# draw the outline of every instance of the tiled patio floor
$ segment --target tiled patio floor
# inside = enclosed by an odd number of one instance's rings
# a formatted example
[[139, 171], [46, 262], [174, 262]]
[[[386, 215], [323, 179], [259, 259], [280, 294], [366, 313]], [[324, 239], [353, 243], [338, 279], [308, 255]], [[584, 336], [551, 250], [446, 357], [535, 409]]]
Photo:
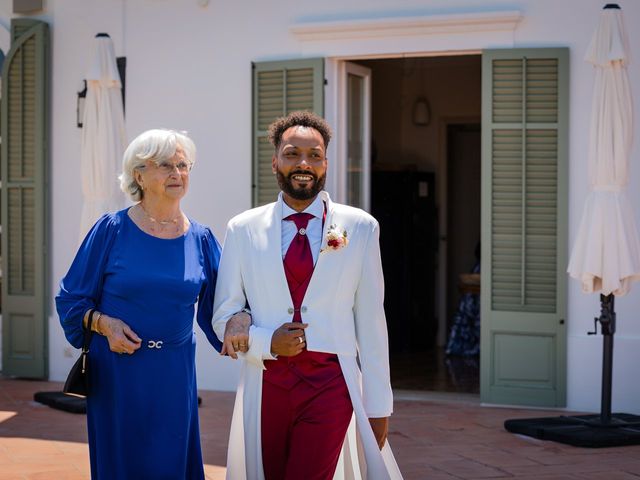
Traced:
[[[445, 397], [416, 401], [401, 393], [396, 395], [396, 412], [392, 418], [390, 440], [405, 479], [449, 480], [462, 479], [574, 480], [578, 479], [625, 480], [640, 480], [640, 446], [603, 449], [583, 449], [511, 435], [501, 427], [505, 419], [558, 415], [552, 412], [481, 407], [471, 396], [469, 401], [448, 401]], [[32, 401], [34, 391], [58, 391], [62, 386], [57, 383], [0, 379], [0, 480], [77, 480], [89, 478], [88, 448], [86, 441], [85, 416], [60, 412]], [[200, 410], [203, 450], [207, 479], [223, 479], [228, 430], [233, 402], [233, 393], [202, 392], [203, 404]]]

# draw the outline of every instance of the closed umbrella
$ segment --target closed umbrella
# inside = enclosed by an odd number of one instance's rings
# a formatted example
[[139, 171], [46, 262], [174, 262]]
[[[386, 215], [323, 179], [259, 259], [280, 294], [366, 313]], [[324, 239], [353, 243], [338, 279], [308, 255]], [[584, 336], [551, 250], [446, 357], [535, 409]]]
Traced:
[[640, 416], [611, 412], [613, 342], [616, 325], [614, 297], [629, 293], [633, 281], [640, 280], [640, 242], [631, 205], [626, 193], [632, 136], [632, 100], [627, 72], [628, 44], [620, 8], [617, 4], [606, 4], [585, 57], [594, 67], [595, 77], [589, 143], [588, 168], [590, 187], [578, 233], [570, 259], [567, 273], [580, 281], [585, 293], [600, 292], [600, 315], [596, 319], [596, 329], [588, 334], [595, 334], [599, 322], [603, 340], [601, 411], [599, 415], [507, 420], [504, 427], [512, 432], [579, 446], [599, 447], [640, 444]]
[[581, 281], [584, 293], [600, 292], [620, 296], [629, 292], [632, 282], [640, 279], [640, 241], [631, 206], [625, 191], [628, 183], [629, 156], [632, 140], [632, 100], [627, 72], [628, 44], [624, 28], [621, 10], [610, 5], [603, 12], [585, 59], [595, 67], [595, 80], [591, 122], [588, 169], [591, 189], [588, 195], [576, 241], [571, 255], [568, 271], [571, 276]]
[[595, 78], [589, 146], [589, 175], [591, 187], [585, 206], [578, 235], [570, 260], [568, 271], [571, 276], [580, 280], [584, 292], [601, 292], [601, 313], [598, 319], [603, 337], [603, 363], [601, 412], [600, 423], [607, 424], [611, 422], [611, 394], [613, 351], [613, 337], [616, 325], [616, 317], [614, 307], [614, 296], [622, 296], [629, 292], [633, 281], [640, 280], [640, 242], [631, 205], [626, 193], [633, 126], [633, 107], [627, 69], [629, 56], [628, 43], [620, 7], [616, 4], [607, 4], [603, 11], [585, 58], [595, 68]]
[[87, 76], [87, 92], [83, 117], [81, 160], [82, 187], [84, 199], [81, 221], [80, 238], [84, 238], [89, 229], [102, 214], [123, 208], [125, 204], [124, 194], [119, 190], [117, 178], [121, 168], [121, 163], [126, 141], [121, 84], [112, 39], [106, 34], [98, 34], [93, 41], [93, 54]]
[[627, 68], [629, 56], [628, 43], [620, 7], [616, 4], [606, 4], [585, 58], [595, 68], [595, 79], [590, 132], [589, 157], [589, 175], [591, 188], [586, 202], [578, 235], [570, 260], [568, 271], [571, 276], [581, 281], [584, 293], [601, 292], [601, 311], [598, 319], [603, 337], [603, 362], [600, 425], [618, 424], [611, 414], [611, 400], [613, 357], [613, 337], [616, 326], [616, 316], [614, 308], [614, 296], [622, 296], [629, 292], [633, 281], [640, 280], [640, 242], [631, 205], [626, 193], [633, 126], [633, 106]]

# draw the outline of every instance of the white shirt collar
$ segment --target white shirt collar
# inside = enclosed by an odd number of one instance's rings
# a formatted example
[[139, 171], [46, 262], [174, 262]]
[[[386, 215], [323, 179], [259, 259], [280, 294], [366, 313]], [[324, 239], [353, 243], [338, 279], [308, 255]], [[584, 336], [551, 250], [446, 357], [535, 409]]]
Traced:
[[[323, 200], [319, 194], [315, 199], [303, 212], [311, 214], [315, 217], [321, 219], [323, 218], [324, 208]], [[280, 192], [280, 196], [282, 201], [282, 218], [284, 219], [290, 215], [297, 213], [295, 210], [288, 206], [284, 200], [282, 192]]]

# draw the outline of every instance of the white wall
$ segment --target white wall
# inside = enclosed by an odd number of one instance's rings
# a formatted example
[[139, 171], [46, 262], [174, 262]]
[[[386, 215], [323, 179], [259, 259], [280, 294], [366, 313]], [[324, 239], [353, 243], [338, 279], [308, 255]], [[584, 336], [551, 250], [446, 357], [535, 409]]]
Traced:
[[[582, 58], [604, 1], [591, 0], [494, 0], [487, 6], [486, 0], [351, 0], [327, 0], [313, 3], [290, 0], [233, 2], [213, 0], [203, 9], [196, 0], [48, 0], [44, 18], [52, 25], [52, 124], [51, 139], [52, 249], [51, 282], [53, 295], [74, 254], [80, 214], [79, 149], [80, 132], [75, 126], [75, 94], [85, 66], [92, 35], [102, 31], [112, 34], [118, 55], [127, 55], [127, 130], [130, 138], [147, 128], [161, 126], [189, 130], [199, 149], [199, 159], [184, 207], [190, 216], [211, 226], [221, 241], [227, 219], [250, 206], [251, 138], [251, 61], [311, 57], [342, 57], [479, 50], [491, 47], [569, 46], [571, 50], [569, 225], [572, 245], [587, 191], [586, 160], [587, 136], [593, 73]], [[524, 17], [515, 32], [443, 33], [353, 39], [300, 41], [288, 30], [293, 24], [312, 21], [476, 12], [519, 9]], [[570, 408], [596, 411], [599, 407], [600, 337], [586, 337], [597, 311], [597, 296], [581, 295], [578, 282], [569, 281], [568, 350], [568, 403]], [[640, 385], [632, 374], [640, 359], [640, 284], [629, 296], [618, 300], [618, 331], [616, 338], [613, 410], [640, 413]], [[201, 340], [198, 358], [200, 386], [213, 389], [233, 389], [237, 365], [219, 357]], [[65, 343], [54, 312], [52, 299], [49, 338], [51, 379], [62, 379], [73, 359], [64, 357]], [[640, 226], [640, 188], [640, 170], [637, 141], [632, 160], [630, 194]], [[629, 28], [640, 21], [640, 1], [621, 1]], [[629, 70], [632, 86], [640, 86], [640, 63], [631, 63]], [[640, 31], [628, 28], [633, 51], [640, 52]], [[5, 16], [0, 23], [8, 24], [6, 0], [0, 10]], [[637, 91], [634, 101], [635, 112], [640, 112], [640, 95]]]

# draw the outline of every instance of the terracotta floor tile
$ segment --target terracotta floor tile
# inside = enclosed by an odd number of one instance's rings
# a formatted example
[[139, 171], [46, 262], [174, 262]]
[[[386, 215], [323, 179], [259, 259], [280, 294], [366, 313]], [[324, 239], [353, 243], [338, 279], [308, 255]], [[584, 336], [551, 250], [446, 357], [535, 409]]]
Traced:
[[71, 464], [75, 472], [76, 471], [87, 476], [90, 476], [90, 464], [88, 454], [85, 458], [80, 461]]
[[506, 466], [502, 469], [516, 477], [520, 475], [553, 475], [562, 474], [581, 475], [589, 473], [593, 474], [602, 472], [603, 473], [619, 470], [619, 467], [613, 468], [608, 465], [595, 462], [586, 462], [582, 463], [574, 463], [564, 464], [529, 466]]
[[510, 454], [505, 452], [487, 452], [479, 455], [472, 451], [462, 454], [463, 457], [472, 459], [481, 464], [498, 468], [512, 466], [534, 466], [539, 465], [538, 463], [522, 456]]
[[[520, 480], [640, 480], [640, 446], [600, 449], [583, 449], [511, 434], [503, 429], [505, 419], [543, 416], [547, 412], [483, 407], [476, 402], [465, 401], [400, 400], [396, 404], [390, 427], [389, 439], [405, 480], [515, 479]], [[60, 391], [60, 383], [9, 380], [0, 378], [0, 480], [88, 480], [90, 475], [85, 416], [56, 411], [32, 401], [35, 391]], [[205, 473], [208, 480], [224, 480], [228, 432], [235, 394], [222, 392], [199, 392], [204, 402], [199, 410]], [[558, 412], [548, 412], [553, 417]]]
[[41, 474], [46, 473], [50, 473], [52, 479], [57, 479], [59, 475], [62, 475], [68, 473], [75, 473], [75, 469], [71, 468], [67, 465], [49, 464], [44, 463], [40, 464], [24, 463], [14, 463], [3, 465], [2, 470], [3, 474], [20, 474], [25, 476], [27, 475], [39, 473]]
[[585, 479], [582, 476], [578, 477], [572, 475], [566, 474], [557, 474], [543, 475], [538, 474], [530, 476], [520, 476], [514, 477], [520, 480], [576, 480]]
[[510, 474], [494, 467], [489, 467], [478, 462], [466, 459], [457, 460], [440, 462], [434, 464], [434, 468], [447, 473], [453, 476], [465, 479], [496, 478], [508, 478], [512, 476]]
[[628, 473], [634, 474], [640, 477], [640, 461], [626, 461], [616, 465], [616, 469]]
[[215, 465], [209, 465], [205, 464], [204, 469], [205, 467], [205, 476], [207, 480], [225, 480], [226, 468], [221, 466]]
[[403, 473], [404, 480], [459, 480], [460, 477], [453, 476], [445, 472], [440, 471], [431, 469], [411, 470], [413, 469], [404, 469], [402, 473]]
[[78, 472], [55, 472], [55, 477], [52, 477], [52, 472], [42, 472], [24, 476], [27, 480], [52, 480], [55, 478], [55, 480], [90, 480], [90, 474], [87, 473], [85, 474]]
[[621, 472], [607, 472], [603, 478], [603, 473], [583, 474], [582, 477], [586, 480], [638, 480], [640, 477], [629, 473]]

